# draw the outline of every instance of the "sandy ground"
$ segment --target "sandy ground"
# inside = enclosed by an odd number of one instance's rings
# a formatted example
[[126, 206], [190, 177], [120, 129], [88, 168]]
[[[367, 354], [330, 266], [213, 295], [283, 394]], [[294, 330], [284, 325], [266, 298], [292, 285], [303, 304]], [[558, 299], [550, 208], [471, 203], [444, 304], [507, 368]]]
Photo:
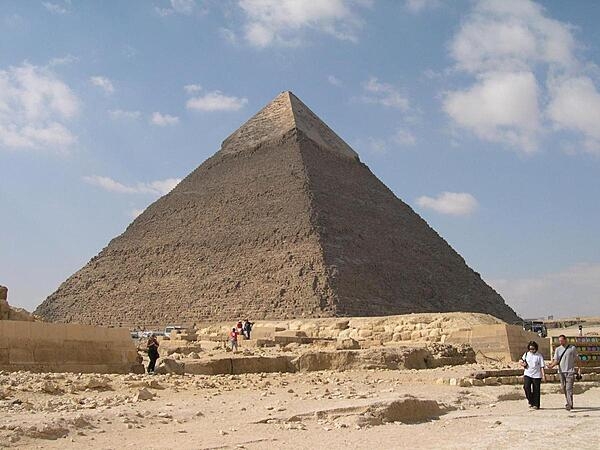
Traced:
[[[236, 448], [339, 449], [406, 448], [490, 448], [573, 447], [595, 449], [600, 445], [600, 385], [596, 383], [580, 383], [574, 411], [564, 411], [564, 399], [556, 384], [543, 384], [542, 409], [538, 411], [528, 409], [520, 386], [461, 387], [437, 384], [441, 377], [466, 376], [482, 366], [478, 364], [425, 370], [320, 372], [288, 374], [256, 374], [211, 376], [189, 375], [113, 375], [109, 376], [60, 374], [0, 373], [0, 445], [21, 448], [91, 448], [110, 449], [133, 448], [231, 449]], [[435, 400], [440, 408], [439, 417], [413, 424], [398, 422], [370, 425], [367, 406], [406, 400], [407, 395], [423, 400]], [[416, 417], [422, 412], [418, 402], [412, 411]], [[140, 400], [149, 392], [155, 395], [151, 400]]]
[[[548, 336], [558, 336], [564, 334], [570, 336], [578, 336], [578, 325], [573, 326], [564, 328], [552, 328], [548, 329]], [[600, 336], [600, 325], [596, 324], [589, 325], [584, 324], [584, 336]]]

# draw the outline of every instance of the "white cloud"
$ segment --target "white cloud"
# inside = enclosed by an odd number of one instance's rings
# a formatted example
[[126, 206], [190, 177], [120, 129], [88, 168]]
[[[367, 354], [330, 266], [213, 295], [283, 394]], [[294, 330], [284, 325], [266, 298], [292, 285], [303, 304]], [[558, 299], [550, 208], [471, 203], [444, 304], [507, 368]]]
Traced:
[[170, 0], [170, 7], [166, 8], [156, 7], [155, 8], [156, 13], [162, 17], [166, 17], [174, 14], [191, 15], [194, 11], [196, 7], [196, 3], [195, 0]]
[[193, 97], [187, 101], [186, 106], [188, 109], [213, 112], [214, 111], [237, 111], [243, 108], [248, 102], [247, 98], [242, 98], [226, 95], [219, 91], [211, 91], [201, 96]]
[[68, 13], [69, 11], [66, 6], [60, 4], [48, 2], [42, 2], [42, 6], [43, 5], [45, 9], [54, 14], [58, 14], [62, 15]]
[[49, 67], [51, 67], [63, 65], [67, 65], [72, 63], [78, 61], [78, 58], [72, 55], [69, 54], [63, 57], [52, 58], [48, 64]]
[[188, 15], [192, 13], [196, 5], [194, 0], [171, 0], [171, 5], [174, 10], [179, 13]]
[[149, 120], [153, 124], [161, 127], [175, 125], [179, 123], [179, 119], [178, 117], [165, 114], [164, 115], [159, 112], [154, 112]]
[[99, 187], [109, 192], [128, 194], [141, 194], [164, 195], [171, 191], [182, 179], [174, 178], [143, 183], [141, 182], [134, 185], [127, 185], [117, 181], [109, 177], [94, 175], [91, 176], [84, 176], [83, 179], [86, 183]]
[[[539, 136], [549, 128], [543, 113], [546, 106], [546, 99], [550, 99], [550, 105], [560, 103], [551, 98], [562, 90], [546, 91], [546, 84], [538, 82], [537, 76], [549, 79], [571, 77], [585, 66], [575, 56], [577, 45], [570, 25], [547, 17], [546, 9], [531, 0], [477, 0], [450, 44], [450, 53], [455, 62], [454, 69], [471, 75], [476, 79], [470, 87], [448, 92], [444, 100], [444, 110], [458, 126], [472, 132], [481, 139], [504, 144], [524, 153], [531, 153], [537, 151]], [[563, 120], [556, 114], [555, 127], [577, 130], [587, 135], [587, 144], [593, 143], [589, 138], [589, 127], [581, 121]]]
[[114, 110], [109, 110], [108, 113], [111, 119], [116, 120], [138, 120], [141, 116], [141, 112], [136, 110], [131, 111], [127, 110], [116, 109]]
[[9, 149], [38, 149], [51, 150], [58, 153], [67, 153], [70, 146], [76, 142], [76, 137], [64, 124], [79, 113], [79, 101], [68, 85], [56, 77], [50, 70], [25, 63], [18, 67], [10, 67], [6, 70], [0, 70], [0, 147], [5, 147]]
[[416, 201], [417, 205], [425, 209], [430, 209], [441, 214], [459, 216], [464, 216], [469, 215], [477, 208], [478, 204], [477, 200], [469, 193], [463, 193], [443, 192], [436, 197], [421, 196]]
[[577, 62], [573, 54], [575, 47], [575, 42], [569, 25], [546, 17], [544, 8], [530, 0], [480, 0], [475, 5], [474, 10], [460, 28], [451, 45], [451, 53], [460, 69], [474, 73], [492, 70], [526, 70], [536, 63], [553, 64], [563, 67], [569, 67]]
[[584, 135], [584, 149], [589, 152], [600, 154], [600, 94], [590, 78], [582, 76], [557, 80], [551, 83], [550, 91], [553, 96], [548, 107], [548, 114], [556, 129], [564, 129], [579, 132]]
[[371, 153], [378, 155], [384, 155], [388, 153], [388, 142], [384, 139], [372, 137], [367, 137], [365, 145], [366, 149]]
[[197, 84], [189, 84], [184, 86], [184, 90], [189, 94], [194, 94], [201, 91], [203, 89], [201, 85]]
[[405, 0], [405, 8], [412, 13], [417, 14], [427, 9], [432, 9], [437, 7], [441, 4], [439, 0]]
[[340, 79], [339, 79], [333, 75], [329, 75], [327, 78], [327, 81], [332, 85], [337, 87], [342, 86], [343, 83], [342, 83]]
[[246, 16], [245, 38], [251, 45], [263, 48], [274, 44], [285, 45], [299, 45], [303, 40], [302, 30], [316, 30], [333, 36], [341, 40], [358, 41], [357, 32], [362, 27], [362, 22], [354, 11], [354, 6], [368, 6], [372, 3], [364, 0], [329, 0], [309, 1], [287, 0], [239, 0], [238, 4]]
[[398, 129], [392, 137], [391, 140], [395, 143], [402, 146], [412, 146], [416, 144], [416, 138], [412, 132], [406, 129]]
[[155, 7], [154, 9], [157, 14], [162, 17], [167, 17], [175, 13], [175, 12], [173, 9], [169, 8], [165, 8]]
[[405, 128], [398, 128], [394, 134], [386, 138], [368, 137], [365, 139], [360, 139], [355, 143], [357, 148], [362, 148], [371, 153], [378, 155], [385, 155], [389, 153], [389, 150], [399, 146], [405, 148], [414, 146], [417, 140], [413, 133], [409, 130]]
[[228, 28], [222, 27], [220, 28], [219, 29], [219, 33], [223, 39], [230, 43], [231, 44], [237, 44], [238, 40], [236, 33], [232, 30]]
[[557, 317], [567, 317], [591, 315], [597, 316], [600, 302], [600, 264], [588, 264], [575, 265], [558, 272], [543, 274], [535, 277], [523, 278], [489, 280], [490, 283], [520, 315], [527, 317], [544, 317], [550, 315]]
[[480, 138], [491, 141], [511, 144], [528, 154], [537, 150], [537, 138], [540, 128], [540, 113], [538, 103], [538, 86], [534, 75], [529, 72], [520, 72], [508, 73], [494, 72], [481, 75], [477, 83], [468, 89], [461, 91], [448, 92], [444, 101], [444, 110], [458, 125], [471, 131]]
[[92, 76], [91, 78], [90, 76], [90, 81], [93, 85], [102, 89], [106, 94], [110, 94], [114, 93], [115, 89], [113, 84], [111, 80], [106, 77], [100, 76]]
[[405, 112], [410, 108], [409, 100], [392, 84], [380, 82], [376, 77], [371, 77], [370, 79], [363, 83], [363, 88], [366, 93], [362, 98], [364, 102], [379, 104], [384, 106], [398, 109]]

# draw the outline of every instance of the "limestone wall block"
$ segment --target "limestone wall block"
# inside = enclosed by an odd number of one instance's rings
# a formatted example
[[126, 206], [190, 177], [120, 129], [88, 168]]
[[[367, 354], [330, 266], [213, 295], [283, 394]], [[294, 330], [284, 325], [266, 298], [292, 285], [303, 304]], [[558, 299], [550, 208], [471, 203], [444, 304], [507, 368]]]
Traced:
[[419, 340], [421, 336], [421, 332], [420, 330], [416, 330], [416, 331], [411, 332], [411, 335], [410, 340]]
[[357, 340], [360, 338], [359, 334], [359, 330], [355, 329], [351, 329], [350, 334], [349, 332], [348, 337], [352, 338], [353, 339]]
[[401, 339], [401, 340], [406, 341], [407, 341], [411, 340], [412, 332], [410, 331], [403, 331], [400, 333]]
[[372, 336], [373, 334], [372, 330], [370, 329], [362, 329], [358, 331], [358, 336], [361, 338], [368, 338]]
[[338, 338], [348, 338], [353, 330], [354, 329], [349, 328], [347, 329], [341, 330], [338, 335]]
[[387, 333], [382, 333], [377, 336], [378, 340], [379, 338], [383, 343], [390, 342], [393, 340], [393, 333], [389, 332], [385, 332]]
[[439, 328], [435, 328], [430, 331], [429, 332], [428, 336], [431, 337], [437, 338], [437, 337], [441, 336], [441, 332]]

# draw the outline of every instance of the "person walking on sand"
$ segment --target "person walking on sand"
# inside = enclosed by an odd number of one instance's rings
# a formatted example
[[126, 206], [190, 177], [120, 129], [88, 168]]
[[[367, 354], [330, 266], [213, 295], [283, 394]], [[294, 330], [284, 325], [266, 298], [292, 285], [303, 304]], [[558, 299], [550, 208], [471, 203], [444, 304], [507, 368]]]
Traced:
[[529, 407], [538, 410], [540, 409], [540, 404], [541, 382], [545, 378], [544, 367], [544, 360], [542, 355], [538, 351], [538, 344], [534, 341], [530, 341], [528, 344], [528, 350], [522, 357], [520, 363], [524, 370], [524, 387], [526, 398], [529, 404]]
[[552, 361], [548, 364], [548, 368], [552, 368], [558, 366], [558, 370], [560, 377], [561, 387], [564, 393], [566, 401], [565, 410], [570, 411], [573, 407], [573, 387], [576, 370], [577, 367], [578, 378], [581, 374], [581, 369], [579, 366], [579, 357], [575, 346], [567, 344], [567, 339], [565, 335], [559, 335], [559, 342], [560, 346], [555, 349], [554, 355]]
[[148, 374], [153, 374], [155, 369], [155, 365], [158, 358], [159, 358], [159, 354], [158, 350], [159, 344], [155, 334], [152, 333], [147, 342], [147, 346], [148, 356], [150, 360], [147, 370]]
[[238, 350], [238, 333], [236, 327], [233, 327], [231, 333], [230, 331], [229, 337], [231, 348], [233, 353], [236, 353]]

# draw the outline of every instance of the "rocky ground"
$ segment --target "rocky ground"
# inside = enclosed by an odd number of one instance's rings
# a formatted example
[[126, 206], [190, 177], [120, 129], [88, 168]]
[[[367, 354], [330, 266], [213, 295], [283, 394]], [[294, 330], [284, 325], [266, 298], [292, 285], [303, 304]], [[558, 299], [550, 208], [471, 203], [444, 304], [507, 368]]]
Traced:
[[542, 410], [528, 410], [520, 386], [459, 387], [441, 383], [446, 380], [468, 376], [477, 370], [503, 367], [468, 365], [419, 370], [350, 370], [341, 372], [323, 371], [305, 373], [221, 375], [125, 375], [0, 373], [0, 446], [23, 448], [158, 448], [173, 447], [189, 449], [244, 448], [330, 448], [519, 448], [547, 446], [576, 446], [580, 448], [597, 448], [600, 422], [600, 383], [579, 383], [575, 409], [570, 412], [563, 410], [564, 400], [556, 384], [543, 384]]

